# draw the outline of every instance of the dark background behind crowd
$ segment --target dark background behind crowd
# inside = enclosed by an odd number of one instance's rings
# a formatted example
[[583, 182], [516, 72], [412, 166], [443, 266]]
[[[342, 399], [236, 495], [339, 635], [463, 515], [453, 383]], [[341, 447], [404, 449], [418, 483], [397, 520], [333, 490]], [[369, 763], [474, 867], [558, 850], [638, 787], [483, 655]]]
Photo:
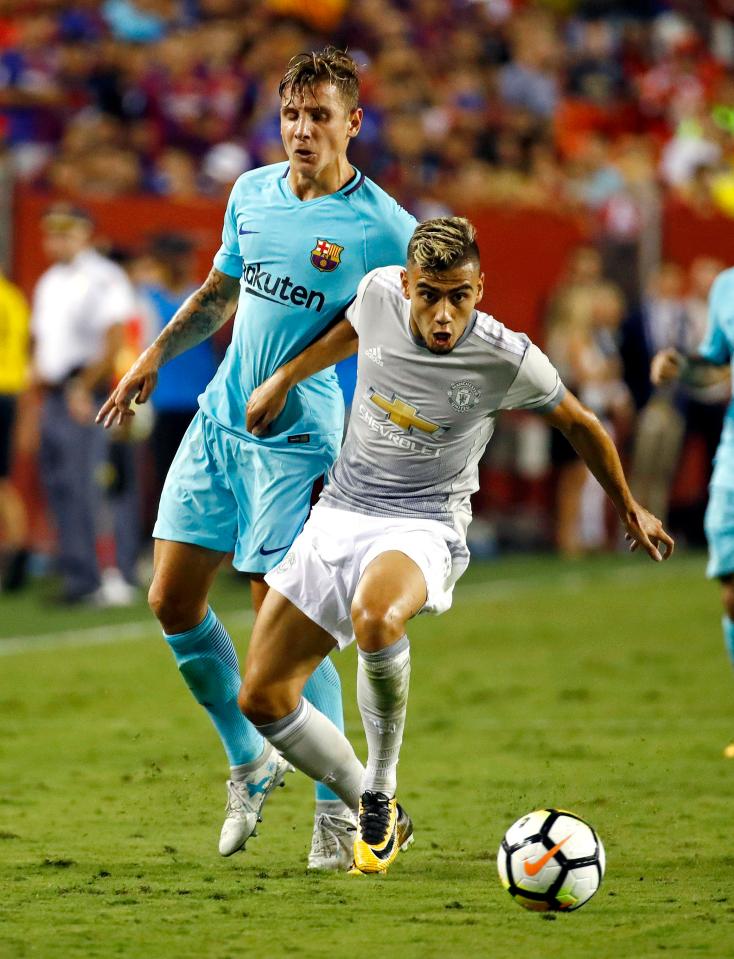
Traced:
[[[142, 194], [158, 199], [166, 212], [207, 203], [220, 222], [229, 188], [242, 171], [281, 159], [277, 84], [291, 55], [329, 43], [348, 48], [361, 67], [365, 122], [350, 159], [420, 218], [458, 211], [478, 220], [488, 278], [487, 311], [505, 287], [531, 284], [553, 264], [542, 292], [525, 313], [498, 317], [538, 338], [570, 386], [604, 421], [623, 451], [635, 492], [688, 542], [700, 543], [708, 466], [729, 391], [725, 382], [694, 391], [650, 391], [649, 356], [665, 345], [692, 351], [704, 333], [708, 289], [734, 239], [734, 0], [663, 2], [463, 0], [110, 0], [99, 2], [38, 1], [0, 6], [0, 215], [6, 227], [0, 255], [6, 275], [31, 299], [38, 276], [26, 273], [20, 233], [41, 249], [41, 222], [18, 214], [30, 197], [38, 210], [60, 199], [94, 212], [96, 245], [126, 271], [137, 304], [126, 325], [114, 375], [153, 337], [202, 276], [213, 249], [194, 214], [141, 226], [134, 244], [115, 228]], [[569, 556], [619, 545], [599, 488], [567, 447], [530, 416], [507, 416], [483, 464], [473, 548], [489, 556], [501, 545], [557, 549]], [[155, 421], [127, 437], [99, 471], [102, 513], [132, 488], [144, 543], [162, 476], [201, 386], [212, 372], [227, 338], [188, 358], [186, 370], [170, 371], [154, 400]], [[5, 583], [15, 584], [16, 567], [54, 552], [53, 530], [35, 506], [44, 495], [34, 468], [37, 403], [16, 374], [4, 377], [0, 337], [0, 394], [20, 397], [12, 478], [0, 476], [0, 543], [5, 543]], [[114, 521], [101, 518], [101, 562], [108, 572], [108, 598], [124, 600], [136, 577], [116, 575]], [[498, 222], [531, 241], [494, 270]], [[0, 298], [18, 322], [17, 290], [4, 282]], [[560, 253], [542, 224], [565, 223], [564, 248]], [[16, 335], [12, 367], [25, 349]], [[342, 370], [346, 391], [354, 371]], [[676, 222], [678, 241], [668, 241]]]

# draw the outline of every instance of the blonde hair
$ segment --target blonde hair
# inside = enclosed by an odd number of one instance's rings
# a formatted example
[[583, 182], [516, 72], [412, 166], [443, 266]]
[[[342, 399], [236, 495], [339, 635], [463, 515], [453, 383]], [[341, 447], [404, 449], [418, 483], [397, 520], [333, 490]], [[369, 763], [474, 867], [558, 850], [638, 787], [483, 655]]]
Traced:
[[424, 270], [434, 273], [450, 269], [469, 260], [474, 259], [479, 263], [479, 249], [476, 240], [476, 229], [470, 221], [463, 217], [441, 217], [425, 221], [416, 228], [409, 242], [408, 249], [408, 262], [415, 264]]
[[315, 96], [315, 86], [322, 82], [333, 84], [338, 90], [347, 109], [351, 111], [357, 108], [359, 97], [359, 80], [357, 64], [349, 54], [332, 46], [328, 46], [322, 50], [299, 54], [292, 58], [279, 84], [279, 94], [281, 98], [288, 96], [289, 103], [296, 94], [308, 92]]

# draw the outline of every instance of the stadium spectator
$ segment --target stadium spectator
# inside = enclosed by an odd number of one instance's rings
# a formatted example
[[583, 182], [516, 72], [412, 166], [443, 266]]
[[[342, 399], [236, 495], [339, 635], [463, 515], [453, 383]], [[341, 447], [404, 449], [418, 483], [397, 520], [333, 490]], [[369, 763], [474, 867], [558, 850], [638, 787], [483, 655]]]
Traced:
[[[546, 339], [547, 353], [568, 388], [578, 394], [582, 379], [573, 355], [574, 344], [580, 330], [584, 329], [588, 321], [585, 311], [591, 293], [602, 281], [602, 258], [594, 247], [584, 246], [573, 251], [566, 269], [550, 300], [546, 318]], [[550, 444], [551, 461], [555, 474], [555, 544], [563, 555], [573, 557], [579, 552], [579, 520], [581, 497], [587, 474], [585, 467], [574, 449], [561, 433], [552, 429]]]
[[34, 176], [51, 154], [53, 143], [57, 141], [62, 131], [62, 118], [65, 106], [65, 91], [54, 73], [55, 46], [57, 24], [52, 14], [32, 14], [13, 21], [7, 45], [0, 53], [0, 104], [8, 122], [6, 137], [12, 151], [18, 173], [23, 176]]
[[[701, 487], [698, 499], [692, 506], [689, 527], [689, 539], [699, 540], [707, 497], [707, 489], [711, 474], [714, 457], [722, 431], [726, 409], [731, 396], [731, 378], [728, 370], [724, 370], [718, 379], [712, 377], [709, 382], [680, 384], [685, 402], [686, 440], [692, 439], [700, 443], [704, 452], [706, 486]], [[712, 285], [717, 275], [723, 271], [725, 264], [715, 258], [703, 256], [693, 259], [688, 272], [688, 292], [685, 302], [687, 318], [687, 355], [694, 355], [704, 340], [708, 319], [708, 299]]]
[[550, 119], [558, 105], [559, 85], [556, 73], [562, 59], [562, 51], [552, 21], [539, 11], [531, 11], [514, 19], [511, 25], [512, 51], [511, 61], [499, 71], [499, 90], [502, 101], [509, 107], [521, 107], [544, 119]]
[[135, 306], [132, 288], [123, 271], [91, 248], [93, 225], [85, 210], [59, 203], [48, 210], [42, 222], [44, 248], [53, 265], [43, 274], [33, 294], [32, 321], [34, 378], [43, 395], [40, 447], [40, 471], [57, 531], [57, 562], [62, 581], [61, 603], [105, 603], [110, 598], [105, 595], [96, 554], [96, 536], [99, 495], [97, 471], [105, 455], [106, 439], [94, 425], [94, 414], [112, 375], [115, 357], [122, 344], [124, 323], [132, 316]]
[[[631, 429], [634, 408], [631, 395], [623, 379], [623, 366], [619, 349], [620, 333], [626, 307], [624, 296], [616, 284], [606, 281], [599, 284], [590, 292], [588, 329], [585, 336], [579, 336], [574, 348], [576, 352], [575, 361], [580, 374], [579, 398], [597, 415], [618, 447], [622, 449]], [[610, 545], [606, 519], [607, 513], [605, 494], [598, 482], [587, 472], [581, 494], [579, 532], [579, 540], [583, 550], [600, 550]]]
[[[176, 451], [198, 407], [197, 398], [204, 390], [216, 371], [218, 360], [212, 340], [207, 339], [173, 359], [160, 369], [156, 390], [152, 399], [155, 412], [155, 419], [151, 439], [157, 482], [157, 499]], [[193, 243], [184, 236], [177, 234], [160, 234], [152, 240], [148, 253], [153, 269], [153, 275], [140, 288], [143, 307], [150, 318], [151, 343], [171, 319], [178, 308], [194, 291], [198, 285], [194, 276]]]
[[[622, 365], [618, 347], [619, 332], [624, 315], [624, 299], [618, 287], [599, 278], [599, 267], [592, 250], [577, 251], [570, 280], [560, 289], [554, 304], [555, 321], [548, 335], [549, 356], [557, 359], [559, 372], [579, 397], [597, 416], [617, 442], [624, 438], [632, 413], [631, 397], [622, 379]], [[561, 554], [571, 557], [606, 546], [607, 538], [603, 492], [569, 444], [552, 439], [552, 459], [558, 468], [556, 514], [556, 542]]]
[[107, 0], [102, 5], [102, 14], [113, 35], [120, 40], [139, 43], [152, 43], [165, 36], [182, 5], [171, 0]]
[[19, 590], [25, 583], [28, 558], [27, 542], [28, 528], [25, 505], [10, 478], [12, 463], [11, 453], [18, 398], [26, 384], [28, 368], [29, 328], [29, 306], [21, 290], [0, 273], [0, 533], [2, 545], [2, 566], [0, 570], [0, 581], [3, 591], [9, 592]]
[[190, 199], [199, 195], [199, 186], [196, 165], [190, 154], [182, 149], [170, 147], [163, 150], [155, 161], [150, 176], [150, 185], [155, 193], [175, 199], [182, 200]]
[[[663, 519], [667, 518], [670, 492], [678, 463], [685, 430], [685, 420], [679, 404], [679, 392], [674, 385], [666, 384], [657, 388], [648, 399], [638, 418], [631, 468], [631, 485], [638, 495], [643, 495]], [[689, 339], [688, 318], [684, 296], [684, 273], [675, 263], [664, 263], [651, 281], [640, 312], [642, 354], [649, 363], [654, 355], [669, 348], [684, 350]]]

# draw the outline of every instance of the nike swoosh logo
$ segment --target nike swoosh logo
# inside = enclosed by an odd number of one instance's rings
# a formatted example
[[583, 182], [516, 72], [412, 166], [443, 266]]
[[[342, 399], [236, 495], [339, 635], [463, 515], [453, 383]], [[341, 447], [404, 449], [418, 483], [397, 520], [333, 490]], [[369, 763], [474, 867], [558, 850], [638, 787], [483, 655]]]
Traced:
[[524, 864], [524, 870], [527, 876], [531, 877], [536, 875], [553, 857], [561, 848], [570, 837], [571, 839], [571, 833], [563, 839], [549, 850], [541, 857], [534, 861], [526, 861]]
[[261, 546], [259, 551], [261, 555], [265, 555], [264, 556], [280, 552], [289, 548], [290, 543], [281, 547], [276, 548], [272, 549], [265, 549], [264, 546]]
[[256, 231], [244, 229], [245, 228], [240, 227], [239, 231], [239, 235], [252, 234], [256, 234], [260, 232], [261, 231]]
[[380, 850], [370, 847], [372, 852], [378, 859], [383, 860], [387, 859], [391, 854], [395, 845], [397, 830], [394, 826], [389, 840], [384, 848]]

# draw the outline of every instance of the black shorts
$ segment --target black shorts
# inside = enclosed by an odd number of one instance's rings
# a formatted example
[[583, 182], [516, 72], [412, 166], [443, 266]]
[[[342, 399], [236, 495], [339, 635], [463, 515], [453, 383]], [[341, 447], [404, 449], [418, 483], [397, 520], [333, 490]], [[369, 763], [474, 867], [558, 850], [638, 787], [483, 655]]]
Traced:
[[8, 477], [10, 472], [13, 434], [13, 429], [15, 421], [17, 404], [17, 397], [13, 394], [0, 394], [0, 479]]

